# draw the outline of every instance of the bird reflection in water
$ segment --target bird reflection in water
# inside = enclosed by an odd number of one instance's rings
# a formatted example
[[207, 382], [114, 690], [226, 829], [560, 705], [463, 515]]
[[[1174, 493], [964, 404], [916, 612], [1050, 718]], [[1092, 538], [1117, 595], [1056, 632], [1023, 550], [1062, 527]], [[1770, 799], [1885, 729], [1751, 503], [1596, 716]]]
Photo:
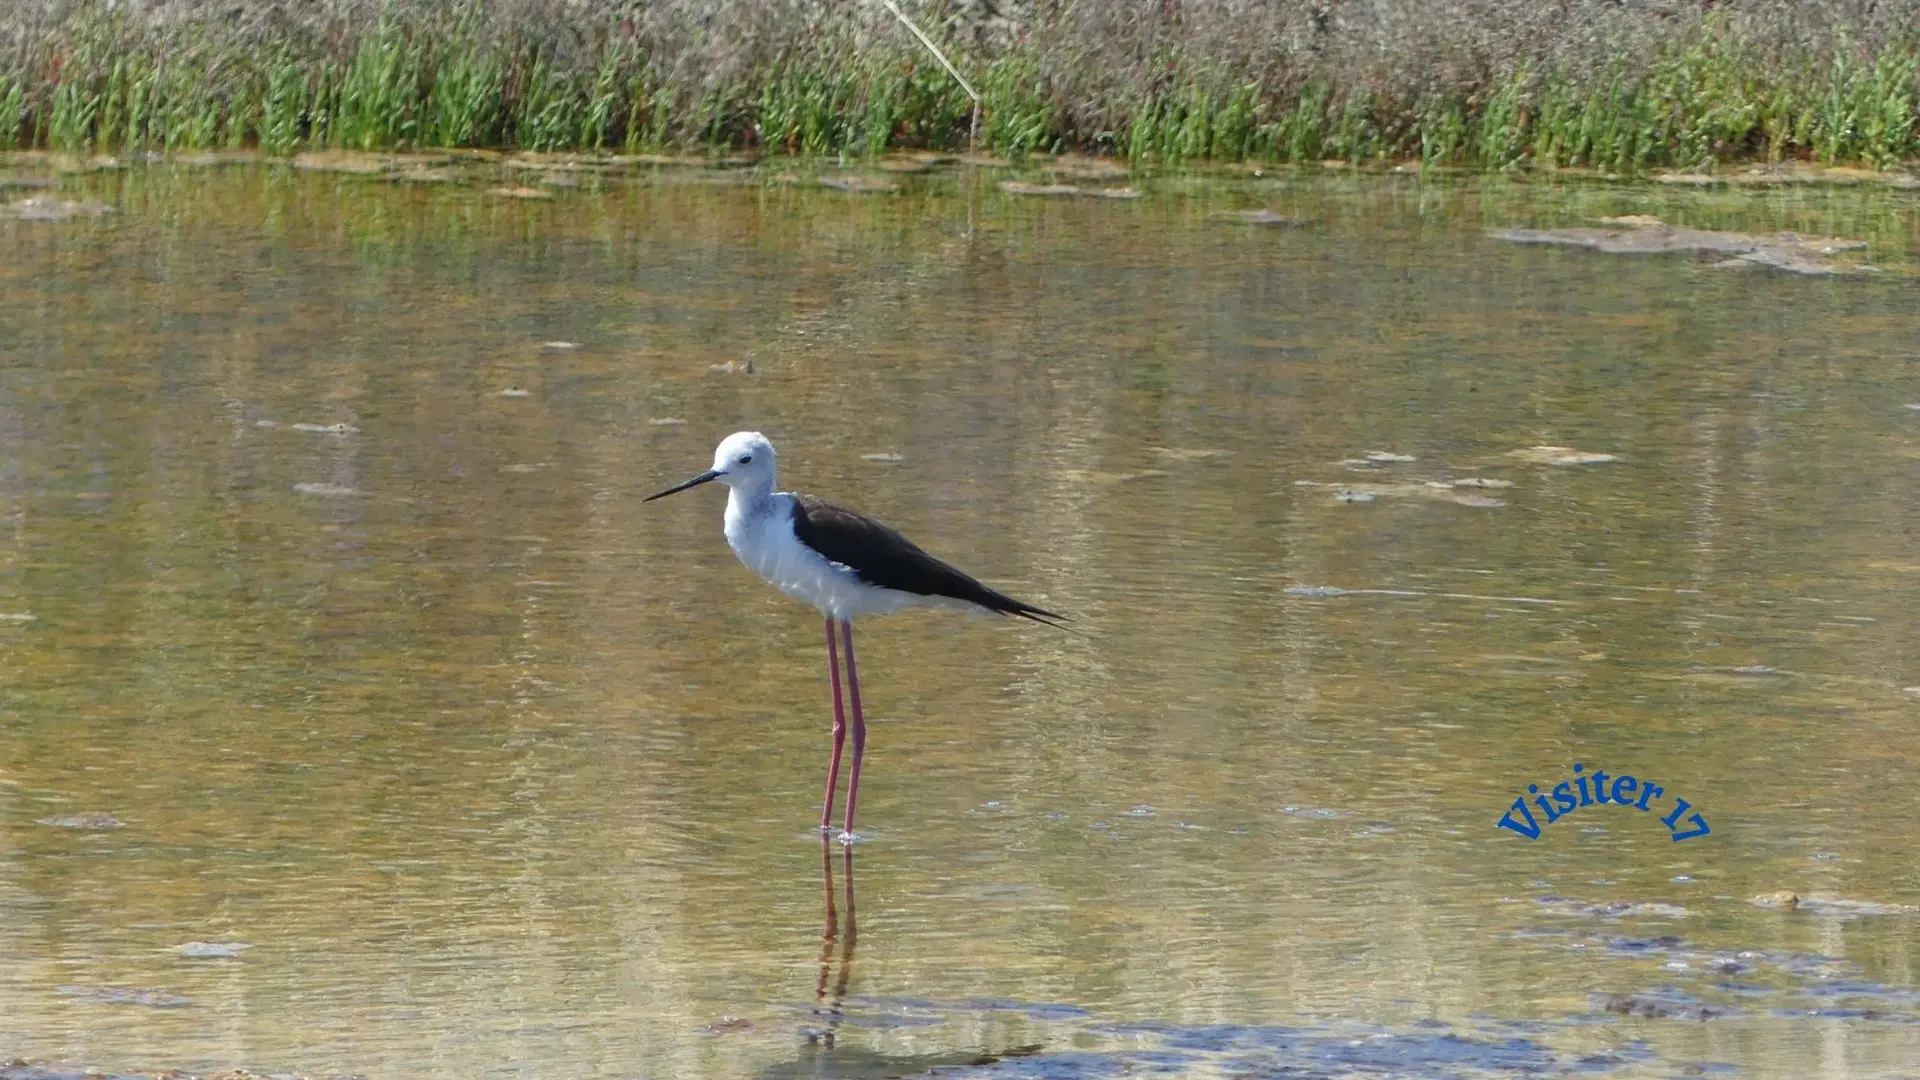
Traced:
[[843, 1005], [849, 986], [857, 937], [852, 846], [841, 846], [841, 876], [836, 890], [833, 846], [824, 832], [821, 837], [825, 911], [825, 920], [812, 1018], [814, 1022], [803, 1032], [806, 1042], [798, 1057], [761, 1071], [759, 1080], [802, 1080], [806, 1078], [833, 1078], [837, 1080], [883, 1080], [927, 1074], [936, 1070], [965, 1069], [989, 1066], [1007, 1058], [1035, 1055], [1043, 1049], [1036, 1044], [999, 1052], [962, 1051], [914, 1055], [889, 1054], [836, 1044], [838, 1029], [845, 1019]]
[[[823, 831], [821, 842], [825, 913], [825, 921], [813, 1015], [825, 1024], [824, 1030], [808, 1031], [808, 1042], [831, 1049], [835, 1044], [836, 1032], [844, 1017], [842, 1004], [849, 984], [857, 935], [855, 895], [853, 874], [854, 852], [851, 845], [842, 845], [844, 932], [837, 911], [832, 847]], [[833, 992], [829, 1000], [828, 989], [831, 980]]]

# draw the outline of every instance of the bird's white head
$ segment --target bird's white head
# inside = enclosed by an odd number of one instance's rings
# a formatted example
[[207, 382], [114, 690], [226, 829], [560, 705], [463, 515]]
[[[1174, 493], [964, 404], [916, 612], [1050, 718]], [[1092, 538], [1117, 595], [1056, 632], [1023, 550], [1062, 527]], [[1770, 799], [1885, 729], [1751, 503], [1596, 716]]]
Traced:
[[775, 473], [775, 450], [770, 441], [758, 431], [741, 431], [728, 436], [716, 448], [713, 469], [719, 474], [718, 479], [732, 488], [750, 491], [757, 489], [771, 490]]
[[772, 492], [775, 475], [775, 453], [771, 442], [758, 431], [735, 432], [723, 440], [716, 449], [712, 469], [683, 483], [647, 497], [644, 501], [651, 501], [710, 481], [719, 480], [743, 496], [751, 497]]

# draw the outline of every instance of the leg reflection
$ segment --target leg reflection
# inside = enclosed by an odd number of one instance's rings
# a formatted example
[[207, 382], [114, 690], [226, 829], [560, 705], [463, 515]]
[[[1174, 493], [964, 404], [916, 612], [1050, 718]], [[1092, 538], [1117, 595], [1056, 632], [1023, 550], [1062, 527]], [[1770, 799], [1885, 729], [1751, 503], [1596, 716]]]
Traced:
[[[824, 1030], [808, 1033], [808, 1040], [828, 1047], [834, 1046], [837, 1029], [844, 1017], [842, 1004], [850, 982], [851, 968], [857, 937], [855, 896], [853, 874], [854, 854], [851, 846], [841, 846], [842, 888], [837, 909], [834, 875], [834, 846], [823, 832], [821, 839], [825, 916], [819, 975], [813, 1014], [825, 1025]], [[844, 912], [844, 928], [841, 921]]]
[[[844, 1021], [844, 1002], [849, 988], [857, 934], [853, 872], [855, 855], [852, 846], [833, 845], [825, 832], [821, 836], [825, 918], [812, 1025], [803, 1033], [807, 1043], [792, 1060], [780, 1062], [756, 1075], [762, 1080], [796, 1080], [826, 1077], [870, 1078], [948, 1075], [952, 1071], [979, 1069], [1009, 1058], [1033, 1056], [1044, 1050], [1041, 1044], [1029, 1044], [1002, 1051], [958, 1051], [912, 1054], [886, 1053], [860, 1047], [857, 1036], [848, 1047], [837, 1047], [837, 1030]], [[834, 849], [840, 847], [841, 879], [836, 889]]]

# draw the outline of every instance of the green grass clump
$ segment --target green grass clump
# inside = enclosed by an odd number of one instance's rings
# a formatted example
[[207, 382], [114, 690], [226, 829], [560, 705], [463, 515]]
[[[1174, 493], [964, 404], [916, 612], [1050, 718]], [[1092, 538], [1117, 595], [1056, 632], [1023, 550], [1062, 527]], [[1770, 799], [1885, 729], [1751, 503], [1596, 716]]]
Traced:
[[21, 144], [26, 114], [24, 88], [17, 78], [0, 76], [0, 150], [14, 149]]
[[[1755, 0], [1698, 11], [1627, 0], [1482, 0], [1470, 10], [1453, 0], [1348, 7], [1304, 0], [1071, 0], [1029, 6], [1021, 22], [959, 0], [922, 0], [906, 9], [949, 53], [982, 93], [981, 149], [1012, 157], [1070, 150], [1117, 154], [1137, 162], [1395, 160], [1482, 167], [1585, 166], [1624, 172], [1740, 160], [1845, 162], [1892, 168], [1920, 156], [1920, 0]], [[966, 147], [974, 102], [880, 4], [793, 5], [773, 0], [739, 0], [720, 11], [711, 0], [589, 0], [585, 8], [509, 0], [308, 0], [300, 5], [184, 0], [150, 9], [100, 0], [17, 0], [0, 14], [0, 147], [37, 146], [72, 152], [253, 146], [277, 155], [317, 148], [517, 147], [544, 150], [746, 149], [816, 155], [873, 155], [893, 147]]]
[[416, 36], [403, 32], [386, 12], [371, 32], [362, 38], [352, 60], [330, 87], [334, 95], [327, 108], [332, 123], [326, 125], [330, 143], [336, 147], [364, 150], [413, 145], [422, 131], [418, 114], [424, 111], [423, 47]]

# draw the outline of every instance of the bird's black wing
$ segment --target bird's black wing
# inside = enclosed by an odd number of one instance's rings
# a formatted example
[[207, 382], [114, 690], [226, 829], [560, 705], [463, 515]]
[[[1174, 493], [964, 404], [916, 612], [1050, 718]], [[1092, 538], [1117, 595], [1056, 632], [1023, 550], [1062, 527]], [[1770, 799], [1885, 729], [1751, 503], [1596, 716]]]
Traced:
[[1065, 621], [1064, 617], [1014, 599], [987, 586], [966, 573], [930, 555], [898, 531], [861, 514], [811, 496], [795, 494], [792, 528], [800, 541], [827, 558], [850, 568], [865, 584], [925, 596], [942, 596], [969, 602], [996, 613], [1016, 615], [1040, 622]]

